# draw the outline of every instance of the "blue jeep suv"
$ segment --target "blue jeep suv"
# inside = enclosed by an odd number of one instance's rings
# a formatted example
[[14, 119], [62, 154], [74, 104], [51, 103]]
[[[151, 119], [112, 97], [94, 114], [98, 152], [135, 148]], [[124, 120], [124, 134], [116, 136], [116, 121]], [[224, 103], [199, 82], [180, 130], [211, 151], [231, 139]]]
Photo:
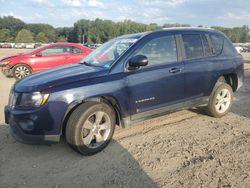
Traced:
[[92, 155], [104, 149], [110, 141], [114, 133], [115, 125], [126, 127], [134, 123], [164, 114], [169, 111], [206, 105], [207, 113], [214, 117], [221, 117], [229, 111], [233, 100], [233, 92], [237, 91], [243, 84], [244, 71], [243, 58], [236, 51], [229, 39], [222, 33], [211, 29], [191, 28], [173, 28], [158, 31], [121, 36], [107, 42], [90, 54], [78, 64], [68, 65], [33, 75], [16, 82], [11, 90], [8, 104], [5, 108], [5, 122], [10, 125], [11, 134], [20, 142], [32, 144], [58, 142], [61, 136], [65, 135], [67, 141], [72, 148], [84, 155]]

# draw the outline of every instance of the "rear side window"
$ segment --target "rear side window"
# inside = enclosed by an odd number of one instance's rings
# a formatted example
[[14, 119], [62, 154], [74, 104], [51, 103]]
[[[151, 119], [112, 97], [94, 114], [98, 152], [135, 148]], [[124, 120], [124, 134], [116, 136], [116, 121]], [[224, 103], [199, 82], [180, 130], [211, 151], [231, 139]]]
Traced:
[[177, 49], [175, 37], [174, 35], [169, 35], [171, 36], [166, 36], [153, 39], [146, 43], [137, 53], [137, 55], [144, 55], [148, 58], [149, 64], [149, 65], [166, 64], [170, 63], [177, 62]]
[[75, 54], [84, 53], [84, 51], [82, 49], [74, 47], [72, 47], [72, 53]]
[[214, 34], [210, 35], [212, 46], [212, 51], [213, 55], [217, 55], [220, 54], [223, 48], [223, 43], [224, 39], [223, 37], [218, 35], [212, 35]]
[[201, 35], [202, 37], [203, 46], [204, 50], [204, 56], [206, 57], [211, 56], [212, 52], [211, 54], [211, 50], [208, 42], [208, 37], [207, 39], [206, 35]]
[[199, 58], [204, 56], [203, 46], [201, 38], [199, 34], [183, 34], [182, 37], [184, 45], [184, 47], [186, 55], [186, 59], [194, 59]]

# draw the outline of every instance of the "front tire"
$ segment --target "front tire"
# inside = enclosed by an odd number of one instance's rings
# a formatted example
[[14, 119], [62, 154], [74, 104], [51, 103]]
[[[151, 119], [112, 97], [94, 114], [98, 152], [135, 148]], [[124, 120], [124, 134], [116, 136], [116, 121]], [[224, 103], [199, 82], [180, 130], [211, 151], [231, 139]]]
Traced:
[[72, 148], [78, 152], [83, 155], [92, 155], [97, 153], [104, 149], [109, 143], [112, 138], [115, 128], [115, 113], [113, 109], [108, 105], [103, 103], [92, 102], [88, 102], [81, 105], [74, 110], [70, 116], [68, 122], [66, 126], [66, 139], [69, 144]]
[[32, 72], [32, 71], [30, 67], [24, 64], [19, 64], [15, 66], [14, 66], [12, 70], [13, 77], [18, 80], [19, 79], [21, 79], [33, 73]]
[[227, 114], [231, 107], [233, 99], [233, 92], [231, 86], [225, 83], [218, 82], [213, 90], [211, 96], [210, 94], [209, 102], [207, 108], [207, 112], [210, 116], [218, 118], [223, 116]]

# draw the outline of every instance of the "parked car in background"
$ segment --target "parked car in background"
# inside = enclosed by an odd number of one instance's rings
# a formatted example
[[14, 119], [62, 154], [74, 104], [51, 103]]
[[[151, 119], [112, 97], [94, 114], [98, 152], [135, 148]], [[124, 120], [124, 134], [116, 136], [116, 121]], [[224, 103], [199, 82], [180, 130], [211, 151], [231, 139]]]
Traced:
[[43, 46], [41, 43], [35, 43], [34, 46], [34, 48], [37, 48]]
[[242, 53], [244, 51], [243, 47], [239, 46], [235, 46], [235, 50], [236, 49], [238, 53]]
[[25, 44], [23, 43], [15, 43], [13, 47], [18, 49], [25, 48]]
[[83, 44], [83, 45], [91, 49], [95, 49], [101, 46], [102, 44], [88, 43], [87, 43]]
[[12, 135], [20, 142], [33, 144], [40, 143], [51, 143], [58, 142], [64, 133], [66, 140], [73, 149], [84, 155], [92, 155], [104, 149], [112, 138], [116, 125], [123, 127], [179, 109], [196, 107], [201, 105], [206, 107], [207, 113], [214, 117], [221, 117], [229, 112], [233, 99], [233, 92], [237, 91], [243, 84], [244, 72], [243, 59], [241, 55], [237, 53], [230, 40], [222, 33], [214, 30], [197, 28], [174, 28], [165, 30], [123, 36], [112, 40], [104, 44], [90, 54], [78, 64], [65, 66], [31, 76], [21, 80], [14, 85], [10, 93], [9, 103], [5, 108], [5, 119], [10, 128]]
[[25, 48], [28, 49], [34, 49], [35, 48], [35, 44], [29, 43], [27, 44], [25, 44]]
[[246, 48], [247, 52], [250, 52], [250, 45], [247, 45]]
[[5, 43], [1, 45], [1, 48], [12, 48], [12, 45], [7, 43]]
[[44, 71], [48, 69], [67, 64], [77, 63], [91, 52], [92, 50], [84, 46], [73, 43], [53, 43], [55, 44], [50, 44], [36, 49], [26, 53], [12, 56], [4, 58], [5, 59], [0, 60], [0, 66], [4, 75], [8, 76], [13, 76], [17, 79], [23, 78], [33, 73]]

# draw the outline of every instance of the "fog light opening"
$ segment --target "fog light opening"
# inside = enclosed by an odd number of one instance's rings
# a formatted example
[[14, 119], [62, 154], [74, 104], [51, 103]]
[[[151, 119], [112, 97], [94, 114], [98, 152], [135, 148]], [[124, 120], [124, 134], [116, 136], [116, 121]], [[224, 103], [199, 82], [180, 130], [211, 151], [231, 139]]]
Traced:
[[19, 122], [19, 124], [22, 129], [26, 131], [30, 131], [34, 130], [34, 125], [33, 121], [29, 120], [23, 120]]

